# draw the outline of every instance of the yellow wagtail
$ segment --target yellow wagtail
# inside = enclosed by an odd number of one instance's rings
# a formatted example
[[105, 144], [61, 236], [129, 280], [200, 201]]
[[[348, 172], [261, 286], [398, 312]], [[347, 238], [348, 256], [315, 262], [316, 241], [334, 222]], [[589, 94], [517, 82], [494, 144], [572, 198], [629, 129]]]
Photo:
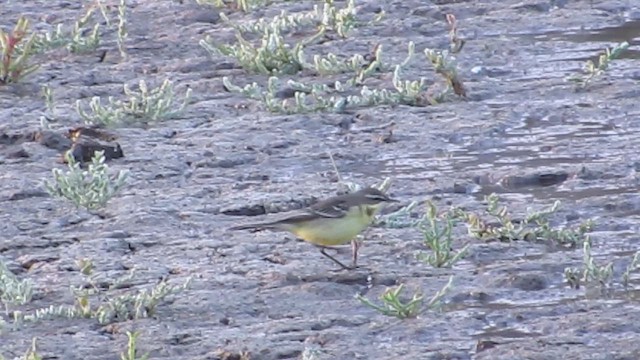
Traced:
[[[229, 228], [232, 230], [244, 230], [248, 229], [263, 230], [267, 229], [290, 232], [299, 238], [320, 248], [320, 252], [344, 269], [352, 269], [325, 252], [328, 247], [345, 244], [353, 239], [370, 225], [375, 215], [387, 202], [398, 202], [372, 186], [353, 193], [332, 197], [306, 208], [301, 213], [289, 216], [283, 219], [271, 222], [241, 225]], [[353, 247], [353, 266], [355, 267], [357, 259], [357, 246]]]

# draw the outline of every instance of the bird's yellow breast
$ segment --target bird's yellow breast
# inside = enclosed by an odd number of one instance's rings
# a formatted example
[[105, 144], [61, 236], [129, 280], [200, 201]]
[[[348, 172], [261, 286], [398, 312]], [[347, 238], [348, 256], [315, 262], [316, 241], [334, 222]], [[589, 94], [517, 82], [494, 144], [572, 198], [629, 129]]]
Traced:
[[316, 245], [327, 246], [332, 246], [345, 244], [349, 242], [370, 225], [375, 213], [374, 208], [369, 211], [363, 207], [353, 207], [344, 217], [338, 218], [320, 218], [311, 220], [303, 223], [289, 230], [295, 235], [303, 240]]

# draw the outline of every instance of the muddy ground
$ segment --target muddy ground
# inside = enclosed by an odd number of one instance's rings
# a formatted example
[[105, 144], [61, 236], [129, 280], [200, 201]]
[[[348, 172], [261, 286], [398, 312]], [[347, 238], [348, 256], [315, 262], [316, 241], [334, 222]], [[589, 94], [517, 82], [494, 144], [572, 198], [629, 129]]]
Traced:
[[[221, 76], [230, 76], [237, 85], [266, 81], [266, 77], [246, 74], [231, 58], [209, 56], [197, 43], [207, 34], [221, 42], [233, 41], [233, 33], [210, 9], [172, 1], [129, 1], [128, 59], [119, 58], [113, 29], [107, 30], [99, 50], [78, 56], [61, 49], [37, 57], [42, 67], [19, 85], [0, 87], [0, 120], [3, 132], [12, 134], [38, 130], [45, 107], [39, 88], [45, 83], [54, 90], [56, 129], [62, 131], [81, 124], [74, 102], [97, 96], [122, 98], [122, 83], [175, 81], [179, 95], [189, 86], [193, 91], [193, 102], [180, 117], [145, 129], [124, 127], [115, 130], [126, 157], [110, 162], [112, 170], [129, 169], [129, 185], [109, 203], [101, 216], [89, 215], [43, 193], [42, 182], [58, 164], [60, 152], [33, 142], [2, 146], [1, 170], [0, 255], [20, 279], [31, 279], [37, 287], [33, 302], [13, 309], [28, 311], [48, 306], [74, 303], [68, 287], [86, 284], [75, 265], [78, 258], [92, 258], [97, 272], [112, 280], [136, 267], [132, 289], [150, 288], [163, 276], [176, 285], [193, 275], [191, 287], [159, 306], [154, 317], [101, 326], [93, 319], [53, 319], [13, 328], [8, 312], [0, 339], [0, 353], [9, 359], [23, 355], [35, 336], [44, 359], [116, 359], [126, 346], [125, 330], [140, 330], [139, 349], [154, 359], [215, 359], [245, 351], [256, 359], [311, 359], [640, 359], [637, 275], [626, 292], [620, 284], [621, 274], [638, 247], [640, 140], [638, 42], [640, 38], [640, 7], [633, 1], [357, 1], [359, 15], [369, 21], [381, 7], [387, 14], [380, 23], [352, 30], [349, 37], [309, 46], [306, 58], [330, 51], [340, 55], [366, 54], [377, 43], [382, 43], [389, 64], [403, 60], [409, 39], [415, 42], [418, 55], [402, 76], [440, 81], [420, 53], [426, 47], [448, 47], [445, 13], [455, 14], [465, 45], [456, 60], [467, 91], [467, 100], [452, 96], [442, 104], [427, 107], [383, 106], [355, 109], [342, 114], [273, 115], [256, 102], [224, 91]], [[462, 226], [454, 248], [470, 242], [470, 254], [450, 269], [435, 269], [415, 258], [415, 252], [425, 249], [417, 229], [373, 228], [360, 253], [361, 269], [339, 273], [316, 249], [285, 234], [228, 232], [230, 225], [257, 219], [241, 215], [264, 204], [287, 208], [335, 194], [340, 187], [327, 152], [332, 152], [343, 180], [367, 185], [392, 177], [391, 194], [405, 204], [432, 199], [441, 210], [453, 205], [480, 212], [484, 195], [497, 191], [507, 208], [520, 215], [528, 207], [540, 208], [563, 201], [554, 224], [570, 226], [593, 218], [593, 252], [598, 263], [614, 262], [615, 280], [606, 294], [583, 287], [574, 290], [564, 282], [563, 269], [582, 264], [581, 248], [565, 250], [541, 242], [484, 243], [467, 236]], [[440, 312], [426, 311], [417, 318], [402, 321], [382, 315], [354, 300], [356, 292], [375, 298], [389, 286], [404, 283], [408, 289], [430, 296], [444, 285], [452, 274], [455, 280]], [[78, 2], [0, 0], [0, 26], [8, 30], [23, 13], [39, 31], [61, 22], [70, 23], [84, 13]], [[584, 92], [565, 80], [607, 47], [626, 40], [632, 45], [628, 53]], [[497, 181], [505, 176], [526, 176], [541, 173], [568, 173], [567, 181], [547, 187], [500, 186]], [[236, 21], [275, 16], [280, 10], [310, 11], [313, 1], [276, 3], [248, 14], [232, 13]], [[369, 87], [391, 88], [391, 76], [382, 74], [367, 81]], [[389, 122], [394, 122], [392, 143], [379, 142]], [[329, 79], [301, 76], [302, 81], [317, 82]], [[337, 256], [349, 257], [347, 248]]]

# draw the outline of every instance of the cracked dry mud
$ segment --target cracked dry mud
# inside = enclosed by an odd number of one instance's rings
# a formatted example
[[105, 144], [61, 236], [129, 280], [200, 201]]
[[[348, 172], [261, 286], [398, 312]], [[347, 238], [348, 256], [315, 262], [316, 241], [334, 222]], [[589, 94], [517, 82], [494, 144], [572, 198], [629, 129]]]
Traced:
[[[348, 56], [367, 53], [375, 43], [383, 43], [385, 60], [396, 64], [404, 58], [408, 40], [416, 42], [417, 57], [403, 73], [403, 78], [439, 81], [422, 56], [424, 47], [445, 48], [448, 44], [445, 14], [454, 13], [466, 45], [456, 59], [469, 97], [427, 107], [383, 106], [358, 109], [342, 114], [273, 115], [263, 110], [255, 101], [223, 91], [222, 76], [230, 76], [235, 84], [265, 83], [266, 77], [246, 74], [231, 58], [211, 58], [197, 43], [207, 33], [220, 42], [234, 41], [233, 32], [212, 12], [189, 2], [129, 1], [128, 59], [119, 59], [113, 29], [104, 34], [105, 62], [99, 62], [101, 51], [80, 56], [57, 50], [38, 57], [41, 69], [18, 85], [0, 87], [0, 122], [5, 135], [36, 131], [45, 106], [39, 88], [45, 83], [53, 89], [58, 130], [81, 124], [73, 104], [95, 97], [122, 96], [122, 83], [174, 81], [180, 94], [187, 86], [193, 89], [193, 104], [178, 118], [146, 128], [114, 129], [126, 157], [110, 162], [112, 170], [129, 169], [131, 181], [98, 218], [75, 210], [69, 203], [48, 196], [41, 184], [59, 164], [60, 149], [33, 141], [0, 145], [0, 257], [20, 278], [34, 281], [37, 294], [29, 304], [8, 309], [27, 311], [74, 302], [68, 287], [84, 284], [74, 262], [81, 258], [93, 259], [97, 271], [112, 280], [136, 266], [133, 288], [148, 288], [164, 277], [177, 284], [194, 275], [190, 288], [160, 305], [154, 317], [101, 326], [93, 319], [53, 319], [12, 328], [10, 315], [0, 335], [0, 353], [9, 359], [24, 354], [34, 336], [44, 359], [116, 359], [126, 346], [125, 330], [140, 330], [138, 349], [153, 359], [232, 359], [245, 350], [251, 359], [296, 359], [306, 350], [316, 350], [315, 359], [640, 359], [638, 277], [632, 275], [630, 291], [622, 290], [618, 279], [638, 247], [640, 140], [638, 42], [640, 38], [640, 6], [634, 1], [356, 1], [360, 15], [370, 19], [381, 7], [387, 14], [380, 23], [353, 30], [346, 40], [337, 39], [307, 48], [307, 55], [332, 53]], [[593, 251], [599, 263], [613, 261], [617, 282], [607, 295], [568, 287], [563, 279], [563, 269], [582, 265], [582, 249], [563, 250], [543, 243], [480, 243], [460, 229], [455, 248], [471, 242], [470, 255], [450, 269], [435, 269], [414, 258], [424, 247], [418, 230], [372, 228], [360, 253], [361, 270], [338, 272], [316, 249], [285, 234], [228, 232], [228, 226], [257, 219], [247, 216], [297, 207], [334, 194], [339, 186], [327, 152], [332, 152], [343, 179], [370, 185], [392, 176], [391, 194], [406, 203], [431, 199], [442, 209], [451, 204], [471, 210], [483, 209], [483, 196], [495, 191], [516, 215], [529, 206], [541, 208], [561, 199], [563, 206], [553, 221], [564, 226], [594, 218]], [[455, 281], [441, 312], [424, 312], [419, 318], [401, 321], [381, 315], [354, 300], [356, 292], [375, 298], [388, 287], [405, 282], [407, 290], [431, 295], [445, 284], [451, 274]], [[78, 1], [0, 1], [0, 26], [9, 30], [21, 14], [28, 16], [36, 30], [45, 30], [60, 22], [71, 23], [83, 13]], [[565, 78], [578, 72], [587, 59], [595, 59], [603, 49], [624, 40], [631, 42], [630, 50], [585, 91], [577, 92]], [[280, 2], [247, 14], [233, 13], [230, 18], [243, 21], [276, 15], [280, 10], [309, 11], [314, 1]], [[539, 173], [558, 174], [564, 180], [549, 186], [523, 186], [521, 181], [497, 181], [507, 176], [517, 180]], [[389, 74], [367, 80], [370, 87], [392, 87]], [[392, 143], [377, 142], [389, 122], [394, 122]], [[301, 76], [304, 82], [337, 80]]]

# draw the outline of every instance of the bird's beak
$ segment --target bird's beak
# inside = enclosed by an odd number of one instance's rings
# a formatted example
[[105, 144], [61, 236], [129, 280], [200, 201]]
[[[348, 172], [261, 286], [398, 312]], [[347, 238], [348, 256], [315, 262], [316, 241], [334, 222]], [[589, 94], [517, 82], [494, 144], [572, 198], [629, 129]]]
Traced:
[[387, 202], [399, 202], [399, 200], [388, 197], [387, 198]]

